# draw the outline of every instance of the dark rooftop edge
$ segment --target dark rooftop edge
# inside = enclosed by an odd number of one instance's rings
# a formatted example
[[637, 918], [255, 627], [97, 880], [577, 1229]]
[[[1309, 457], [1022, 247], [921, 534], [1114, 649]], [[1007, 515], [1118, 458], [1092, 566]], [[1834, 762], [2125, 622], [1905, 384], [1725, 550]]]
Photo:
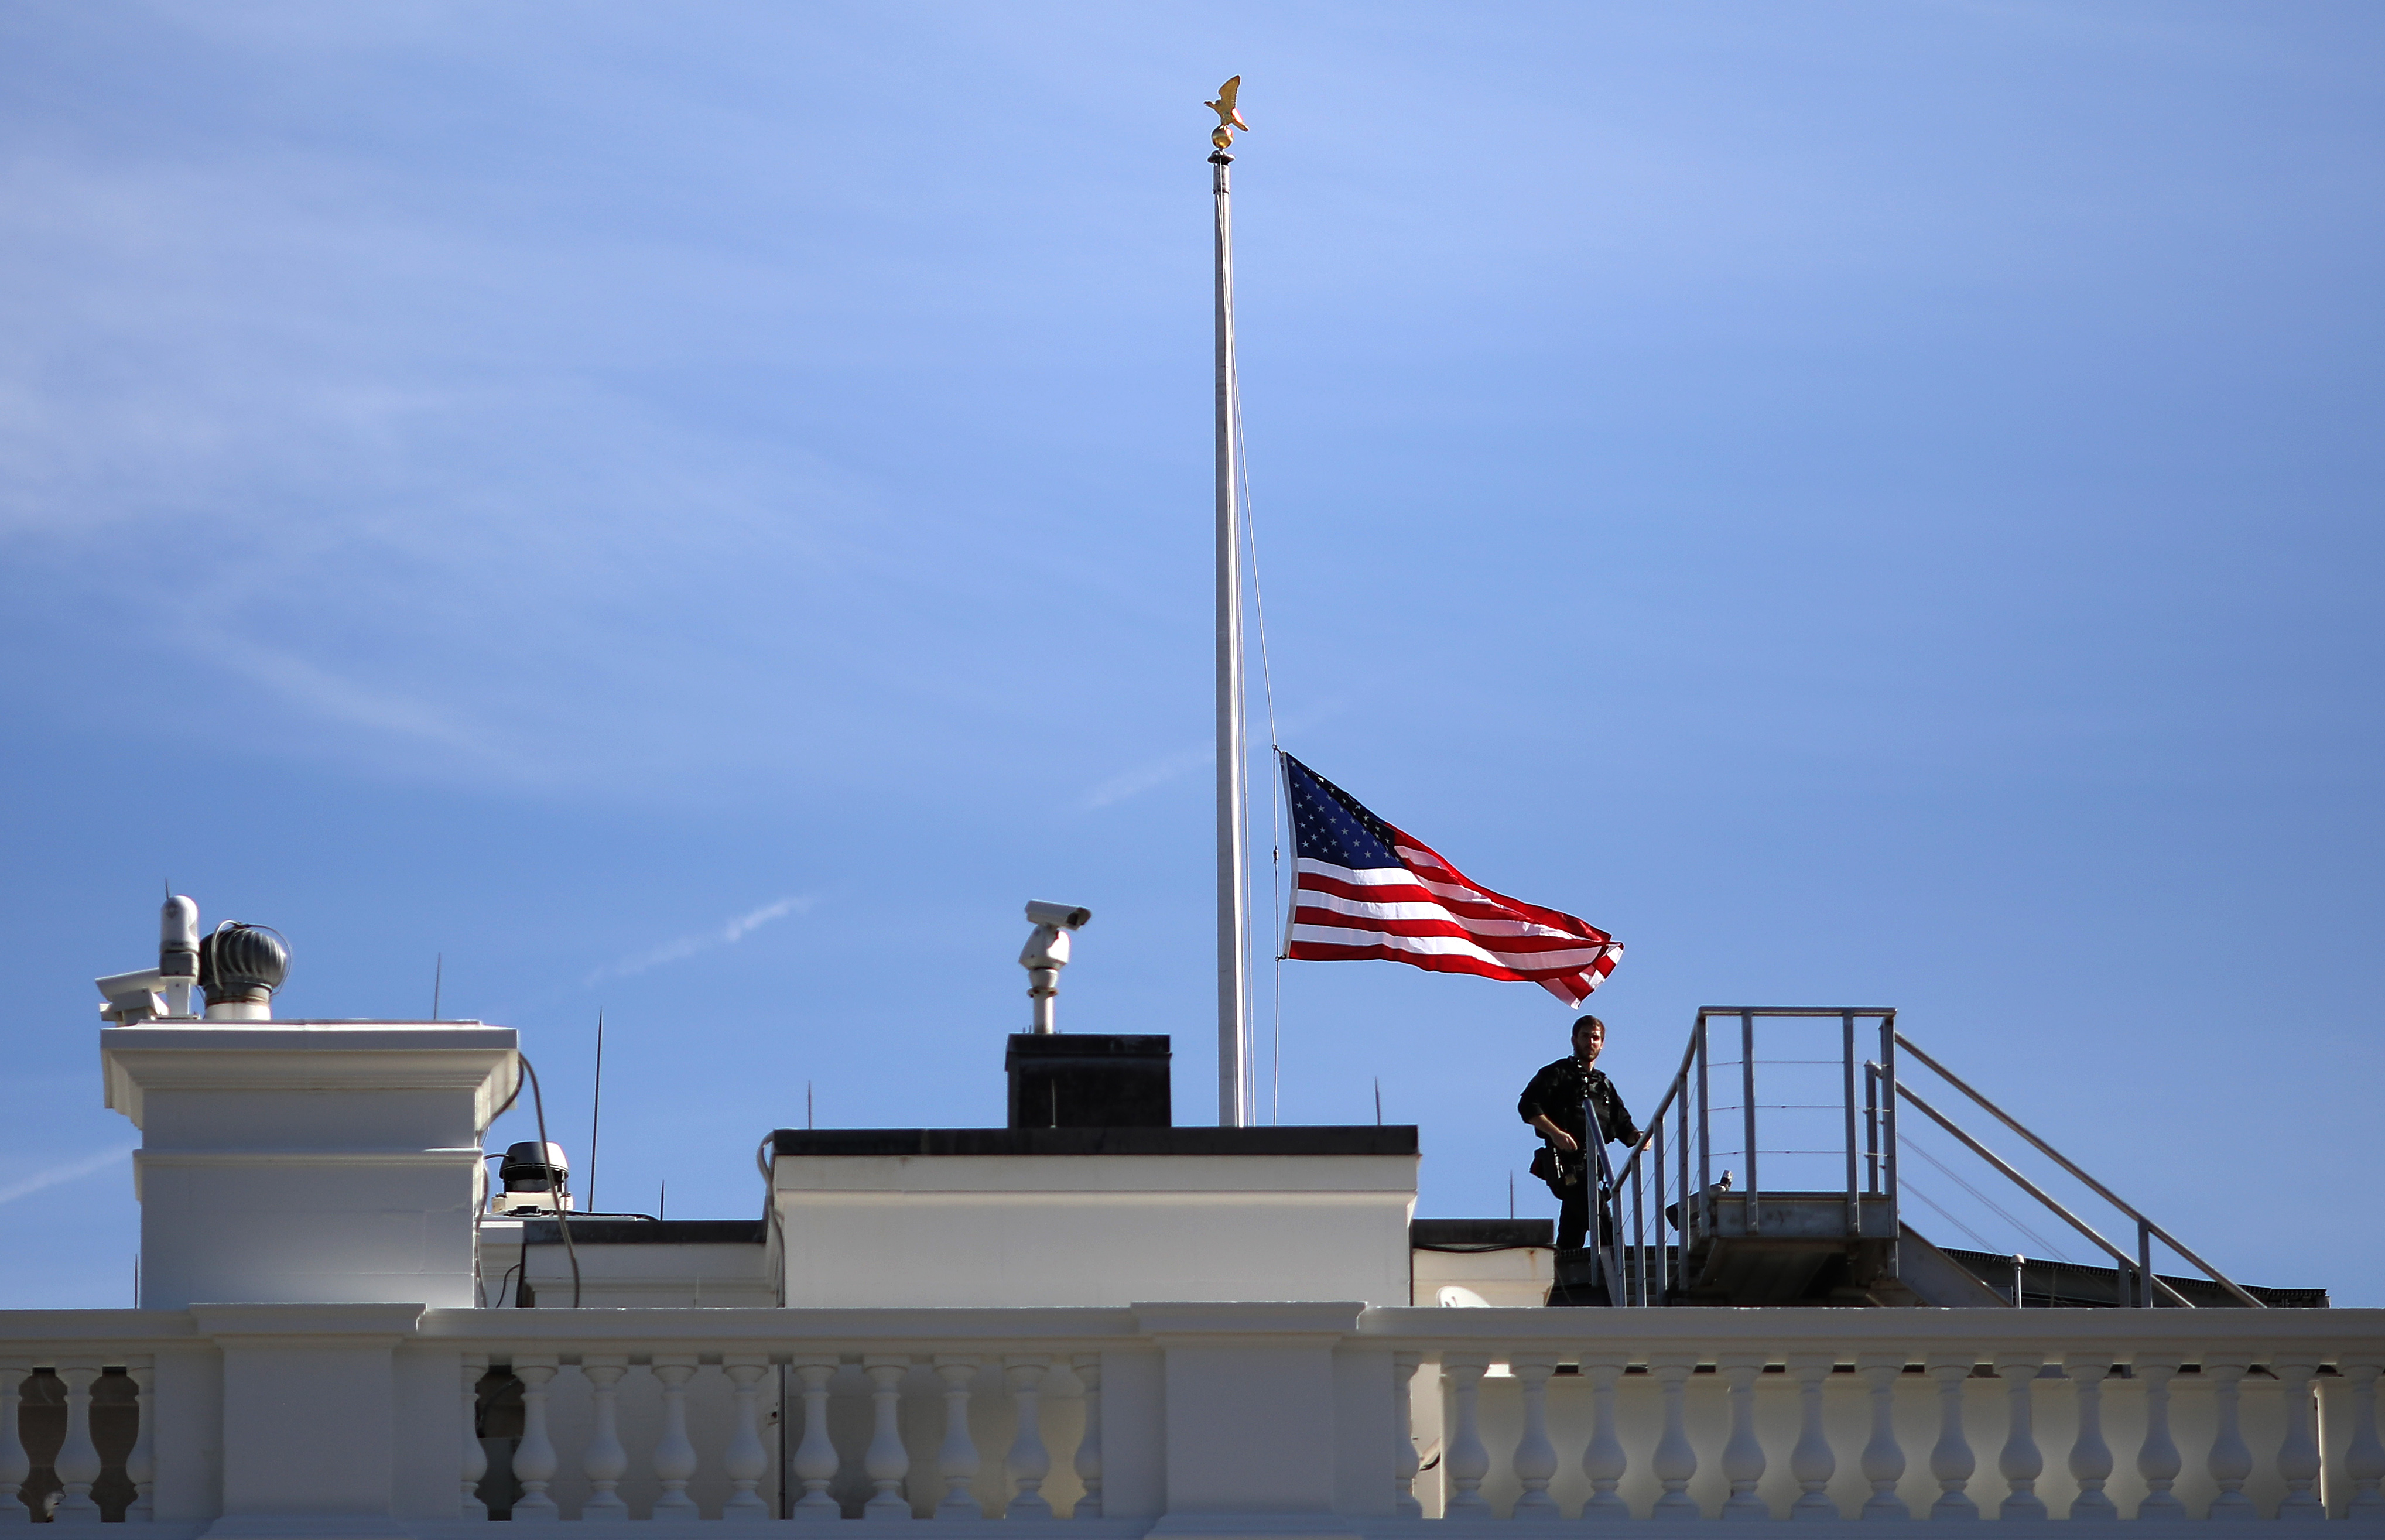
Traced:
[[1550, 1246], [1554, 1245], [1555, 1220], [1547, 1219], [1417, 1219], [1410, 1221], [1410, 1246], [1416, 1249], [1474, 1251]]
[[[760, 1245], [766, 1240], [766, 1220], [712, 1220], [653, 1221], [590, 1218], [570, 1221], [571, 1242], [576, 1246], [631, 1244], [744, 1244]], [[562, 1245], [561, 1222], [554, 1220], [533, 1220], [524, 1222], [524, 1245]]]
[[771, 1137], [775, 1156], [1416, 1156], [1418, 1152], [1418, 1130], [1413, 1125], [1193, 1127], [883, 1129], [779, 1130]]

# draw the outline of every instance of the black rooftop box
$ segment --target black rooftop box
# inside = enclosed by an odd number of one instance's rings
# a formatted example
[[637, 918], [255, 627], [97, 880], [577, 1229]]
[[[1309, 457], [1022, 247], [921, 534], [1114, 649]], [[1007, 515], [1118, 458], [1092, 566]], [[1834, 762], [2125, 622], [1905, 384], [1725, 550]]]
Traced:
[[1015, 1129], [1138, 1127], [1168, 1127], [1172, 1121], [1169, 1037], [1164, 1035], [1045, 1034], [1020, 1033], [1009, 1036], [1005, 1063], [1008, 1078], [1008, 1127]]

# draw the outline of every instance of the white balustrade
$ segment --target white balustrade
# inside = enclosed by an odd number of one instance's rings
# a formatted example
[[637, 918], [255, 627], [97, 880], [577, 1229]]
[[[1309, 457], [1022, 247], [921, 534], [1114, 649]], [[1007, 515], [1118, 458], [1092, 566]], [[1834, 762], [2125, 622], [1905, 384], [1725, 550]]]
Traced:
[[1967, 1494], [1967, 1484], [1976, 1469], [1976, 1458], [1970, 1446], [1965, 1424], [1965, 1385], [1977, 1360], [1968, 1352], [1954, 1355], [1931, 1354], [1927, 1360], [1927, 1372], [1937, 1387], [1940, 1415], [1939, 1436], [1930, 1452], [1929, 1468], [1942, 1491], [1931, 1506], [1929, 1516], [1934, 1520], [1959, 1520], [1979, 1518], [1979, 1509]]
[[2067, 1515], [2070, 1520], [2110, 1521], [2118, 1519], [2118, 1509], [2104, 1489], [2116, 1466], [2113, 1454], [2103, 1434], [2102, 1396], [2104, 1384], [2112, 1368], [2109, 1352], [2070, 1355], [2065, 1360], [2066, 1375], [2074, 1388], [2077, 1429], [2067, 1466], [2079, 1489]]
[[1511, 1459], [1511, 1468], [1522, 1489], [1511, 1511], [1517, 1519], [1555, 1519], [1561, 1516], [1557, 1504], [1548, 1494], [1547, 1488], [1557, 1470], [1557, 1455], [1547, 1431], [1546, 1387], [1557, 1366], [1555, 1355], [1517, 1355], [1510, 1367], [1521, 1395], [1524, 1418], [1523, 1432]]
[[2283, 1356], [2273, 1362], [2270, 1370], [2279, 1383], [2285, 1428], [2277, 1459], [2277, 1470], [2287, 1489], [2276, 1514], [2280, 1520], [2323, 1520], [2327, 1513], [2315, 1489], [2322, 1464], [2316, 1433], [2313, 1383], [2319, 1366], [2316, 1360]]
[[517, 1522], [552, 1521], [559, 1516], [559, 1509], [546, 1491], [560, 1462], [548, 1430], [548, 1387], [557, 1371], [557, 1360], [552, 1357], [517, 1357], [512, 1372], [523, 1383], [524, 1432], [513, 1456], [513, 1472], [522, 1490], [512, 1505], [512, 1520]]
[[1581, 1458], [1581, 1469], [1592, 1483], [1592, 1492], [1580, 1516], [1587, 1521], [1612, 1521], [1630, 1518], [1630, 1507], [1617, 1490], [1628, 1469], [1627, 1457], [1617, 1429], [1616, 1388], [1627, 1366], [1622, 1361], [1585, 1355], [1579, 1371], [1592, 1383], [1593, 1431]]
[[1650, 1362], [1649, 1369], [1660, 1381], [1663, 1400], [1662, 1431], [1652, 1459], [1652, 1470], [1664, 1489], [1652, 1509], [1652, 1518], [1694, 1519], [1700, 1516], [1699, 1505], [1685, 1490], [1697, 1471], [1697, 1453], [1687, 1434], [1684, 1398], [1687, 1382], [1697, 1367], [1695, 1358], [1668, 1352]]
[[1870, 1412], [1870, 1434], [1861, 1458], [1861, 1471], [1873, 1490], [1861, 1509], [1861, 1519], [1875, 1521], [1893, 1521], [1910, 1518], [1910, 1509], [1896, 1492], [1906, 1468], [1906, 1460], [1896, 1433], [1893, 1404], [1895, 1389], [1906, 1365], [1905, 1355], [1900, 1354], [1865, 1354], [1858, 1358], [1858, 1371], [1867, 1383]]
[[1729, 1521], [1769, 1520], [1769, 1506], [1754, 1492], [1766, 1470], [1766, 1459], [1755, 1432], [1754, 1386], [1766, 1365], [1762, 1356], [1727, 1356], [1717, 1367], [1726, 1384], [1729, 1409], [1729, 1434], [1723, 1452], [1722, 1470], [1729, 1489], [1719, 1516]]
[[[1071, 1362], [1083, 1390], [1083, 1421], [1080, 1442], [1072, 1463], [1082, 1490], [1071, 1516], [1078, 1519], [1098, 1519], [1104, 1517], [1102, 1500], [1103, 1464], [1101, 1385], [1102, 1361], [1100, 1353], [1077, 1354]], [[1417, 1461], [1412, 1445], [1405, 1440], [1410, 1411], [1406, 1394], [1407, 1381], [1399, 1380], [1398, 1419], [1406, 1453], [1408, 1477], [1412, 1482]], [[1416, 1356], [1410, 1355], [1409, 1373], [1413, 1374]]]
[[2354, 1485], [2347, 1504], [2346, 1518], [2385, 1523], [2385, 1441], [2379, 1437], [2378, 1394], [2380, 1377], [2385, 1377], [2385, 1367], [2373, 1358], [2348, 1361], [2340, 1369], [2348, 1385], [2354, 1422], [2347, 1448], [2346, 1473]]
[[0, 1357], [0, 1527], [30, 1523], [31, 1516], [21, 1496], [22, 1487], [31, 1471], [31, 1459], [21, 1438], [21, 1392], [31, 1366], [25, 1358]]
[[2202, 1372], [2214, 1383], [2217, 1426], [2206, 1461], [2206, 1471], [2218, 1489], [2207, 1512], [2211, 1519], [2244, 1520], [2258, 1516], [2253, 1501], [2241, 1489], [2253, 1471], [2253, 1456], [2241, 1430], [2241, 1385], [2250, 1368], [2249, 1361], [2230, 1362], [2206, 1358]]
[[[1435, 1511], [1465, 1522], [1704, 1519], [1911, 1521], [1927, 1490], [1933, 1520], [2225, 1520], [2385, 1519], [2385, 1326], [2364, 1312], [1958, 1315], [1920, 1312], [1381, 1310], [1336, 1338], [1330, 1379], [1277, 1382], [1265, 1333], [1233, 1337], [1233, 1388], [1186, 1390], [1173, 1379], [1177, 1335], [1137, 1341], [1106, 1311], [1083, 1336], [1061, 1336], [1047, 1312], [922, 1314], [901, 1333], [861, 1335], [907, 1312], [655, 1312], [643, 1338], [618, 1329], [633, 1310], [506, 1324], [477, 1311], [442, 1367], [399, 1425], [410, 1440], [431, 1416], [456, 1462], [404, 1500], [484, 1522], [488, 1462], [473, 1422], [492, 1359], [519, 1383], [514, 1521], [767, 1521], [782, 1496], [792, 1518], [980, 1522], [991, 1509], [1025, 1533], [1067, 1514], [1098, 1540], [1134, 1540], [1164, 1512], [1182, 1456], [1144, 1443], [1189, 1432], [1210, 1491], [1233, 1492], [1234, 1458], [1270, 1462], [1251, 1486], [1323, 1494], [1331, 1524], [1358, 1529]], [[25, 1521], [25, 1483], [38, 1478], [69, 1525], [112, 1516], [205, 1523], [206, 1429], [225, 1403], [178, 1404], [181, 1383], [214, 1392], [194, 1343], [168, 1350], [158, 1335], [117, 1347], [60, 1333], [56, 1347], [0, 1338], [0, 1411], [18, 1412], [32, 1371], [40, 1405], [0, 1420], [0, 1524]], [[761, 1329], [820, 1319], [848, 1334], [775, 1349]], [[1269, 1400], [1312, 1407], [1255, 1444], [1237, 1423], [1281, 1416]], [[1444, 1432], [1432, 1485], [1423, 1481], [1418, 1432]], [[792, 1426], [774, 1443], [775, 1374], [784, 1372]], [[1318, 1375], [1312, 1334], [1281, 1372]]]
[[936, 1355], [932, 1364], [943, 1383], [945, 1407], [944, 1435], [938, 1456], [938, 1472], [947, 1488], [933, 1515], [939, 1520], [963, 1520], [982, 1518], [982, 1507], [971, 1492], [972, 1484], [981, 1466], [969, 1424], [970, 1387], [982, 1361], [976, 1356]]
[[1480, 1432], [1480, 1388], [1490, 1361], [1487, 1356], [1460, 1355], [1443, 1358], [1443, 1373], [1449, 1383], [1455, 1425], [1447, 1441], [1443, 1464], [1450, 1489], [1443, 1507], [1447, 1516], [1486, 1518], [1492, 1514], [1490, 1503], [1479, 1490], [1490, 1469], [1489, 1456]]
[[155, 1442], [153, 1434], [153, 1402], [151, 1385], [154, 1375], [154, 1357], [147, 1355], [128, 1356], [125, 1366], [135, 1391], [136, 1440], [125, 1459], [124, 1474], [135, 1491], [124, 1515], [127, 1522], [154, 1521]]
[[863, 1369], [872, 1383], [873, 1434], [865, 1454], [864, 1468], [876, 1491], [864, 1507], [864, 1519], [881, 1521], [909, 1519], [911, 1508], [902, 1487], [910, 1465], [899, 1427], [900, 1385], [909, 1364], [908, 1356], [878, 1354], [865, 1357]]
[[1052, 1463], [1041, 1432], [1040, 1389], [1051, 1361], [1047, 1355], [1013, 1355], [1005, 1358], [1005, 1377], [1012, 1397], [1015, 1419], [1015, 1436], [1005, 1462], [1013, 1488], [1005, 1512], [1011, 1519], [1047, 1519], [1053, 1516], [1051, 1505], [1040, 1491]]
[[793, 1366], [800, 1383], [804, 1410], [804, 1431], [793, 1461], [793, 1472], [803, 1484], [805, 1492], [793, 1507], [793, 1517], [799, 1520], [834, 1520], [842, 1517], [841, 1507], [826, 1491], [838, 1471], [840, 1461], [829, 1430], [830, 1383], [839, 1365], [834, 1358], [798, 1358]]
[[694, 1355], [656, 1355], [649, 1368], [653, 1377], [660, 1383], [663, 1430], [653, 1455], [653, 1467], [661, 1489], [651, 1509], [653, 1518], [693, 1519], [699, 1516], [699, 1507], [684, 1490], [698, 1470], [698, 1457], [688, 1433], [685, 1387], [699, 1367]]
[[723, 1372], [730, 1379], [733, 1413], [732, 1434], [723, 1458], [723, 1468], [732, 1486], [720, 1515], [725, 1520], [761, 1521], [771, 1518], [768, 1505], [755, 1490], [768, 1468], [768, 1455], [759, 1437], [758, 1383], [769, 1368], [768, 1355], [730, 1355], [723, 1358]]
[[487, 1373], [487, 1355], [468, 1352], [461, 1357], [461, 1437], [460, 1442], [458, 1518], [467, 1521], [486, 1521], [489, 1511], [477, 1491], [488, 1470], [486, 1452], [480, 1443], [478, 1408], [480, 1380]]
[[99, 1364], [87, 1362], [57, 1364], [55, 1371], [66, 1386], [67, 1424], [64, 1442], [52, 1465], [62, 1489], [52, 1521], [61, 1524], [98, 1523], [101, 1520], [100, 1509], [91, 1496], [91, 1489], [103, 1471], [102, 1461], [90, 1430], [91, 1387], [102, 1372]]
[[617, 1485], [629, 1468], [628, 1453], [619, 1437], [618, 1422], [618, 1384], [629, 1370], [626, 1356], [600, 1355], [582, 1358], [581, 1373], [590, 1385], [593, 1429], [581, 1463], [590, 1489], [580, 1509], [582, 1520], [617, 1520], [630, 1517], [627, 1503], [618, 1495]]
[[2169, 1424], [2171, 1385], [2181, 1366], [2176, 1356], [2138, 1355], [2132, 1371], [2144, 1384], [2145, 1427], [2138, 1459], [2138, 1470], [2148, 1489], [2134, 1516], [2138, 1521], [2180, 1519], [2187, 1516], [2184, 1505], [2172, 1492], [2173, 1484], [2182, 1470], [2182, 1457], [2171, 1434]]
[[1420, 1352], [1405, 1351], [1392, 1354], [1393, 1446], [1392, 1450], [1393, 1513], [1400, 1518], [1421, 1518], [1423, 1509], [1413, 1490], [1423, 1463], [1415, 1444], [1413, 1398], [1416, 1375], [1424, 1359]]
[[1841, 1519], [1839, 1506], [1827, 1496], [1827, 1488], [1836, 1471], [1836, 1459], [1827, 1435], [1823, 1411], [1823, 1393], [1836, 1364], [1835, 1354], [1790, 1354], [1785, 1366], [1799, 1388], [1799, 1436], [1791, 1455], [1791, 1470], [1802, 1492], [1790, 1509], [1791, 1519], [1812, 1521]]
[[2007, 1396], [2007, 1436], [1999, 1456], [1999, 1471], [2007, 1483], [2007, 1494], [1999, 1505], [1998, 1517], [2004, 1520], [2046, 1520], [2049, 1516], [2047, 1506], [2036, 1493], [2036, 1484], [2045, 1464], [2034, 1434], [2034, 1391], [2046, 1358], [2042, 1351], [2000, 1353], [1995, 1359], [1998, 1375], [2004, 1382]]

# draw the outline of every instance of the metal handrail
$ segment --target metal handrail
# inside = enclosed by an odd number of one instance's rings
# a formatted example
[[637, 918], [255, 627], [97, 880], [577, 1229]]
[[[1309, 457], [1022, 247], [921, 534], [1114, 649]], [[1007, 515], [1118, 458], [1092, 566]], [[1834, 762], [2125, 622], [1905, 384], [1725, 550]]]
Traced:
[[[1928, 1102], [1901, 1082], [1894, 1082], [1894, 1091], [2009, 1180], [2110, 1255], [2124, 1271], [2134, 1271], [2137, 1261]], [[2190, 1300], [2165, 1281], [2148, 1271], [2144, 1275], [2151, 1283], [2183, 1308], [2195, 1308]], [[1873, 1073], [1880, 1073], [1879, 1065], [1867, 1065]]]
[[[1894, 1097], [1883, 1107], [1857, 1108], [1854, 1098], [1857, 1056], [1854, 1038], [1855, 1019], [1867, 1017], [1879, 1025], [1883, 1058], [1894, 1058], [1893, 1008], [1708, 1006], [1699, 1008], [1681, 1063], [1647, 1122], [1647, 1136], [1609, 1176], [1615, 1220], [1607, 1246], [1593, 1246], [1617, 1303], [1658, 1303], [1704, 1230], [1694, 1198], [1713, 1188], [1713, 1136], [1707, 1082], [1715, 1070], [1707, 1036], [1710, 1020], [1737, 1019], [1741, 1040], [1741, 1095], [1740, 1114], [1745, 1166], [1742, 1189], [1751, 1229], [1761, 1224], [1760, 1184], [1756, 1158], [1754, 1033], [1755, 1018], [1838, 1018], [1845, 1024], [1843, 1040], [1847, 1205], [1850, 1234], [1863, 1232], [1862, 1199], [1867, 1195], [1895, 1200]], [[1663, 1235], [1668, 1157], [1677, 1171], [1677, 1251], [1666, 1247]], [[1627, 1276], [1621, 1255], [1627, 1244], [1638, 1260], [1637, 1276]], [[1884, 1237], [1891, 1248], [1890, 1270], [1895, 1271], [1896, 1226], [1892, 1221]], [[1666, 1123], [1669, 1116], [1677, 1124], [1668, 1151]], [[1647, 1245], [1652, 1208], [1655, 1245]], [[1621, 1207], [1630, 1205], [1629, 1237]], [[1652, 1206], [1645, 1186], [1655, 1187]]]
[[[2143, 1232], [2156, 1237], [2251, 1308], [2268, 1308], [2132, 1206], [2129, 1204], [1983, 1095], [1917, 1047], [1899, 1031], [1893, 1034], [1898, 1045], [2113, 1206], [2135, 1221]], [[1925, 1110], [1929, 1109], [1899, 1083], [1896, 1089]], [[2050, 1199], [2043, 1199], [2066, 1218], [2070, 1217]], [[2143, 1275], [2158, 1283], [2147, 1267]]]

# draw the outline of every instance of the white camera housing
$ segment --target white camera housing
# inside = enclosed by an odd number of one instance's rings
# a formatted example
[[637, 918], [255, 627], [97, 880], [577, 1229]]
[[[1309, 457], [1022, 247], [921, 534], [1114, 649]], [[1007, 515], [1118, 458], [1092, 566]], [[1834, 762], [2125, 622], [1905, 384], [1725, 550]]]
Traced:
[[1082, 928], [1091, 920], [1090, 908], [1038, 901], [1028, 901], [1024, 916], [1034, 925], [1058, 927], [1072, 931]]

